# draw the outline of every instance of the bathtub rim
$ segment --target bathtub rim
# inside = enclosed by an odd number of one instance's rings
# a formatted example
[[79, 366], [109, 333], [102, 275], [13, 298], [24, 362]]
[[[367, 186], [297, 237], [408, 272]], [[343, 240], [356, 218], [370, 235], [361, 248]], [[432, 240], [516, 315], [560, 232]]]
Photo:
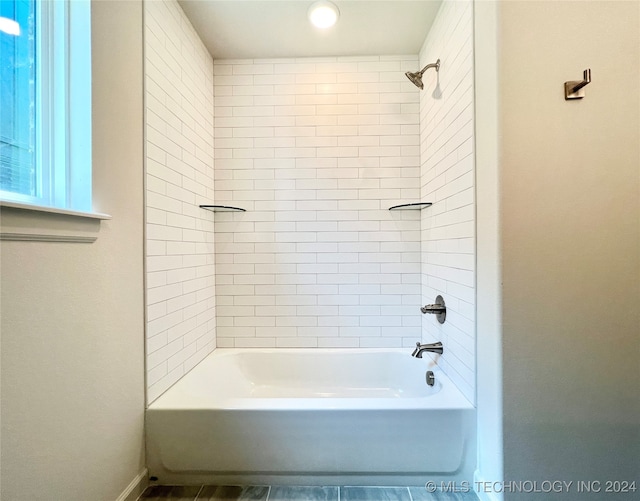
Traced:
[[359, 397], [270, 397], [266, 398], [252, 397], [228, 398], [218, 402], [211, 398], [202, 398], [191, 394], [182, 400], [178, 394], [188, 388], [194, 379], [204, 376], [208, 365], [214, 362], [216, 358], [231, 357], [248, 353], [279, 354], [311, 353], [320, 355], [325, 354], [392, 353], [410, 357], [406, 348], [217, 348], [151, 403], [147, 407], [147, 412], [188, 410], [195, 411], [217, 411], [232, 410], [271, 411], [286, 410], [311, 411], [338, 410], [423, 410], [427, 409], [440, 410], [458, 409], [463, 410], [475, 410], [475, 406], [467, 399], [446, 374], [431, 358], [424, 358], [424, 371], [431, 370], [435, 373], [436, 381], [440, 388], [436, 393], [420, 397], [408, 397], [404, 398], [390, 397], [365, 398]]

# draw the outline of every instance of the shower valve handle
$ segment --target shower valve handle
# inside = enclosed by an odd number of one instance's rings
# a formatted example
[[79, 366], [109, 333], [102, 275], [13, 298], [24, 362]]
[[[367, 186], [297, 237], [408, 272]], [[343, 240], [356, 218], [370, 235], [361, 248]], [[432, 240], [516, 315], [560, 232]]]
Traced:
[[438, 295], [434, 304], [428, 304], [420, 308], [420, 311], [424, 314], [430, 313], [431, 314], [435, 314], [437, 319], [439, 323], [444, 323], [446, 318], [446, 308], [444, 300], [441, 295]]
[[435, 314], [441, 313], [446, 311], [446, 307], [442, 305], [436, 304], [429, 304], [420, 308], [421, 312], [424, 314], [428, 313]]

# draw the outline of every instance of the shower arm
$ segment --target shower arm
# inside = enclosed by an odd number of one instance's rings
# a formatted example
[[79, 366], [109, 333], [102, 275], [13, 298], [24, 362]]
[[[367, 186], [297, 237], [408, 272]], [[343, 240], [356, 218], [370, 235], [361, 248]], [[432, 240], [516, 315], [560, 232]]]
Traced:
[[438, 59], [435, 63], [431, 63], [426, 65], [419, 73], [420, 75], [424, 74], [425, 71], [431, 68], [435, 68], [437, 73], [438, 72], [439, 72], [440, 63], [440, 59]]

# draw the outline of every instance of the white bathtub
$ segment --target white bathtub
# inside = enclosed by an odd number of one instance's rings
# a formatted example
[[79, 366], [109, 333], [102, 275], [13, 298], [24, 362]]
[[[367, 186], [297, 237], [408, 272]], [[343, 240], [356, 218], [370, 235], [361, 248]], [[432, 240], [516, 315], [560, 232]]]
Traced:
[[[160, 483], [191, 483], [216, 482], [290, 484], [384, 484], [420, 485], [428, 479], [472, 480], [475, 452], [475, 410], [444, 374], [433, 367], [431, 360], [411, 358], [410, 350], [346, 349], [218, 349], [148, 407], [147, 415], [147, 444], [150, 475], [158, 477]], [[425, 372], [430, 369], [436, 373], [436, 384], [431, 388], [425, 381]]]

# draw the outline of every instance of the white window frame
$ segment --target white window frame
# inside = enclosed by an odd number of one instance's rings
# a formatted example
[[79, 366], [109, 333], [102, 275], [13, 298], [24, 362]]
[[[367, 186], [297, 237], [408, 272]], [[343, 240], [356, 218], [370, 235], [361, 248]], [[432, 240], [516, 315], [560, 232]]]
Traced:
[[91, 23], [90, 0], [49, 0], [36, 2], [36, 103], [36, 168], [39, 174], [37, 178], [36, 197], [0, 190], [0, 200], [38, 207], [49, 207], [84, 212], [92, 212], [91, 143]]

